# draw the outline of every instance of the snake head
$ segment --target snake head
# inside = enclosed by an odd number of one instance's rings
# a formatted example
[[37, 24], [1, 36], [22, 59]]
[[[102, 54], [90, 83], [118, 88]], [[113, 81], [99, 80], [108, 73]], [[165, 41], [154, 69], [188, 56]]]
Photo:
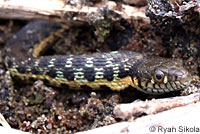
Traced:
[[143, 61], [143, 64], [139, 65], [141, 66], [137, 68], [137, 75], [136, 73], [138, 83], [136, 88], [141, 91], [150, 94], [160, 94], [173, 91], [177, 91], [182, 89], [186, 87], [190, 84], [191, 80], [191, 74], [183, 67], [181, 62], [177, 61], [174, 61], [169, 59], [152, 57], [148, 57], [147, 59]]

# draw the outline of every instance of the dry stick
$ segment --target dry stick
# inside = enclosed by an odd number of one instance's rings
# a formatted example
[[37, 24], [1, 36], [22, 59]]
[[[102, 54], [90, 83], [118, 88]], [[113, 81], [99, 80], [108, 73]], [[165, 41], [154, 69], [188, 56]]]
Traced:
[[10, 126], [5, 119], [1, 113], [0, 114], [0, 124], [5, 127], [8, 128], [12, 128]]
[[147, 115], [154, 114], [171, 109], [177, 107], [183, 106], [197, 102], [199, 102], [200, 100], [200, 94], [198, 93], [194, 94], [192, 94], [188, 96], [175, 97], [169, 98], [160, 99], [156, 99], [144, 101], [137, 101], [137, 100], [131, 103], [127, 104], [121, 104], [117, 105], [114, 109], [114, 114], [118, 117], [124, 119], [129, 119], [137, 117], [143, 115]]
[[[129, 122], [123, 122], [95, 129], [77, 133], [75, 134], [129, 134], [150, 134], [152, 133], [161, 134], [169, 132], [170, 133], [188, 133], [195, 132], [199, 133], [200, 131], [200, 118], [199, 114], [200, 108], [200, 104], [199, 99], [200, 95], [199, 93], [188, 96], [176, 97], [169, 101], [165, 101], [166, 99], [160, 100], [156, 103], [162, 107], [163, 103], [162, 101], [164, 100], [166, 103], [174, 101], [174, 105], [176, 100], [177, 101], [175, 106], [178, 106], [178, 104], [183, 107], [178, 107], [156, 114], [141, 117], [136, 119], [136, 120]], [[171, 107], [169, 103], [168, 105], [170, 107]]]
[[80, 23], [84, 23], [88, 21], [88, 16], [93, 13], [97, 12], [100, 7], [106, 7], [111, 10], [120, 15], [122, 18], [132, 20], [136, 19], [140, 19], [148, 23], [149, 23], [149, 19], [145, 16], [145, 7], [141, 8], [133, 7], [128, 5], [120, 4], [120, 7], [119, 6], [116, 2], [110, 1], [106, 2], [98, 3], [98, 5], [92, 6], [87, 6], [77, 7], [64, 3], [64, 1], [60, 0], [7, 0], [0, 0], [0, 18], [9, 19], [24, 19], [28, 20], [33, 19], [43, 19], [56, 22], [60, 22], [69, 24], [74, 25], [75, 23], [79, 24]]

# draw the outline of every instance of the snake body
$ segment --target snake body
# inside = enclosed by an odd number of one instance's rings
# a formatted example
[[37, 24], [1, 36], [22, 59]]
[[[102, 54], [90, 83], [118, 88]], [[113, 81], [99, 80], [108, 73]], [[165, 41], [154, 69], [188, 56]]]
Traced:
[[8, 42], [5, 51], [4, 61], [7, 68], [13, 77], [17, 77], [23, 80], [42, 80], [47, 83], [54, 86], [75, 89], [84, 89], [85, 86], [95, 89], [101, 89], [107, 87], [113, 90], [123, 90], [130, 86], [148, 94], [159, 94], [179, 90], [188, 86], [191, 80], [191, 74], [184, 68], [180, 62], [169, 59], [158, 57], [153, 57], [130, 51], [116, 51], [112, 52], [77, 55], [57, 56], [40, 56], [42, 52], [46, 50], [62, 33], [68, 27], [63, 27], [57, 24], [44, 21], [35, 21], [28, 24], [13, 36]]

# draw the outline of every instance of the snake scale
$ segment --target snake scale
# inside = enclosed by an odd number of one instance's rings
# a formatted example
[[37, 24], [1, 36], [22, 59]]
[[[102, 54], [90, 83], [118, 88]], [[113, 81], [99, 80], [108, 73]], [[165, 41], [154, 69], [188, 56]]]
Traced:
[[4, 62], [12, 77], [17, 77], [24, 81], [35, 80], [42, 80], [46, 83], [54, 86], [75, 89], [82, 89], [86, 86], [96, 90], [108, 87], [112, 90], [120, 91], [130, 86], [147, 94], [161, 94], [182, 89], [188, 86], [191, 81], [191, 74], [184, 68], [180, 62], [166, 58], [156, 57], [146, 55], [130, 51], [116, 51], [104, 53], [85, 54], [81, 55], [53, 56], [40, 56], [43, 52], [51, 46], [54, 42], [67, 28], [47, 21], [34, 21], [29, 23], [14, 35], [8, 42], [5, 49]]

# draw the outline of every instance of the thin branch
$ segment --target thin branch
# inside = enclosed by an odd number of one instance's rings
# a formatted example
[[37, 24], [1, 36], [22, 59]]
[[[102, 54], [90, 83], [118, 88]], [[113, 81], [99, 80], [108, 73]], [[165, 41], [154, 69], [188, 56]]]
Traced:
[[98, 5], [90, 6], [86, 6], [78, 7], [67, 4], [60, 0], [7, 0], [0, 0], [0, 18], [9, 19], [24, 19], [28, 20], [33, 19], [43, 19], [52, 21], [56, 22], [60, 22], [70, 24], [76, 21], [77, 24], [83, 23], [88, 21], [88, 15], [92, 14], [98, 11], [99, 8], [104, 7], [109, 8], [107, 9], [111, 10], [122, 17], [122, 18], [131, 20], [134, 19], [141, 19], [149, 23], [149, 19], [146, 17], [144, 12], [146, 8], [141, 8], [133, 7], [128, 5], [120, 4], [120, 7], [118, 3], [111, 1], [106, 2], [98, 3]]

